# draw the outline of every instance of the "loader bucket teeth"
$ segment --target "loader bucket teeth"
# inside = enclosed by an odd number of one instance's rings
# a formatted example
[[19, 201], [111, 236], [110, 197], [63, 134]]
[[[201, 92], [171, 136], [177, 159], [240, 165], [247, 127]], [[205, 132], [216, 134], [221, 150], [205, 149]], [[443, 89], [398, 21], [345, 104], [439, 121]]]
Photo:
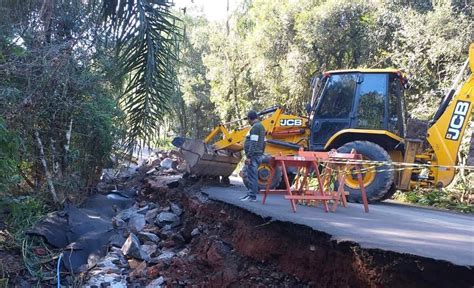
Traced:
[[[179, 144], [180, 151], [186, 161], [189, 174], [204, 176], [220, 176], [227, 177], [231, 175], [240, 161], [242, 155], [238, 152], [232, 152], [224, 150], [214, 150], [211, 145], [207, 145], [201, 140], [188, 139], [180, 137], [178, 137], [173, 140], [173, 145]], [[175, 139], [180, 138], [179, 141]]]

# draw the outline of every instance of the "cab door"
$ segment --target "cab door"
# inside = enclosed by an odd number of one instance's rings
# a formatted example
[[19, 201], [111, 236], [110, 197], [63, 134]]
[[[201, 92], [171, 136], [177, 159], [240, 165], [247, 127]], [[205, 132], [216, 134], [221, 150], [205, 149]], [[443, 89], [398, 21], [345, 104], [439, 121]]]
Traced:
[[351, 123], [351, 119], [353, 112], [353, 107], [357, 84], [358, 77], [358, 73], [346, 73], [342, 74], [336, 74], [330, 75], [325, 84], [322, 92], [321, 99], [316, 106], [311, 125], [310, 150], [323, 150], [328, 139], [333, 135], [339, 131], [350, 127]]

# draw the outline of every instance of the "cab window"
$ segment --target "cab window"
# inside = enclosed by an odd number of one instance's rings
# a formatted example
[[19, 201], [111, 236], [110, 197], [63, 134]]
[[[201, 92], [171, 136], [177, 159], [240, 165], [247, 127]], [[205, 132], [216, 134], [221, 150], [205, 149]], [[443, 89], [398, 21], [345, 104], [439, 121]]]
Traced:
[[376, 129], [383, 129], [385, 113], [385, 102], [387, 90], [387, 74], [363, 74], [362, 82], [359, 89], [359, 102], [357, 108], [356, 118], [357, 123], [356, 128]]
[[342, 74], [344, 75], [333, 74], [327, 81], [319, 108], [316, 114], [317, 118], [349, 118], [352, 108], [355, 91], [357, 76], [356, 74]]

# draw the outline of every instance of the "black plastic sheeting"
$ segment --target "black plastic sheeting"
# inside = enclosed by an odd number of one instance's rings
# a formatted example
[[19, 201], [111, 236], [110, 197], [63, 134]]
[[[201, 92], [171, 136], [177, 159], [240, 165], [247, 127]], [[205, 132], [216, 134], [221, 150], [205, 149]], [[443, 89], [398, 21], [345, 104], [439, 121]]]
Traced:
[[70, 204], [65, 207], [62, 211], [56, 212], [49, 215], [28, 232], [28, 234], [44, 237], [47, 243], [56, 248], [64, 249], [62, 263], [66, 269], [72, 272], [82, 272], [94, 267], [100, 257], [106, 256], [107, 248], [111, 245], [121, 246], [125, 240], [122, 231], [115, 229], [112, 224], [112, 219], [120, 211], [131, 207], [134, 202], [132, 196], [133, 192], [125, 193], [114, 193], [116, 192], [105, 195], [99, 194], [89, 198], [80, 209]]

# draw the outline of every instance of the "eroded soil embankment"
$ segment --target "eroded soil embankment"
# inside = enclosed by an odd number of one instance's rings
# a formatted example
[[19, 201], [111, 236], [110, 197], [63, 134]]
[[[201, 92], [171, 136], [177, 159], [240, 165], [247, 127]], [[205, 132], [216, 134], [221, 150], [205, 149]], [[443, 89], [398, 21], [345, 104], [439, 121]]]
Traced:
[[[275, 221], [271, 222], [240, 208], [223, 203], [211, 201], [203, 201], [197, 187], [189, 188], [172, 190], [164, 192], [149, 190], [145, 193], [156, 202], [174, 200], [181, 202], [185, 212], [182, 233], [186, 239], [195, 227], [200, 227], [203, 232], [201, 236], [192, 240], [188, 260], [181, 263], [174, 263], [168, 267], [161, 267], [161, 274], [178, 283], [182, 277], [192, 278], [192, 282], [217, 287], [242, 285], [242, 279], [258, 280], [247, 284], [263, 283], [267, 285], [286, 286], [299, 285], [321, 287], [472, 287], [474, 283], [473, 270], [468, 267], [455, 266], [447, 262], [374, 249], [364, 249], [353, 243], [332, 241], [328, 234], [315, 231], [305, 226]], [[286, 278], [278, 273], [296, 276], [295, 280]], [[273, 268], [277, 272], [272, 279], [268, 277]], [[282, 282], [278, 282], [278, 277], [282, 277]], [[242, 263], [246, 261], [258, 264]]]

